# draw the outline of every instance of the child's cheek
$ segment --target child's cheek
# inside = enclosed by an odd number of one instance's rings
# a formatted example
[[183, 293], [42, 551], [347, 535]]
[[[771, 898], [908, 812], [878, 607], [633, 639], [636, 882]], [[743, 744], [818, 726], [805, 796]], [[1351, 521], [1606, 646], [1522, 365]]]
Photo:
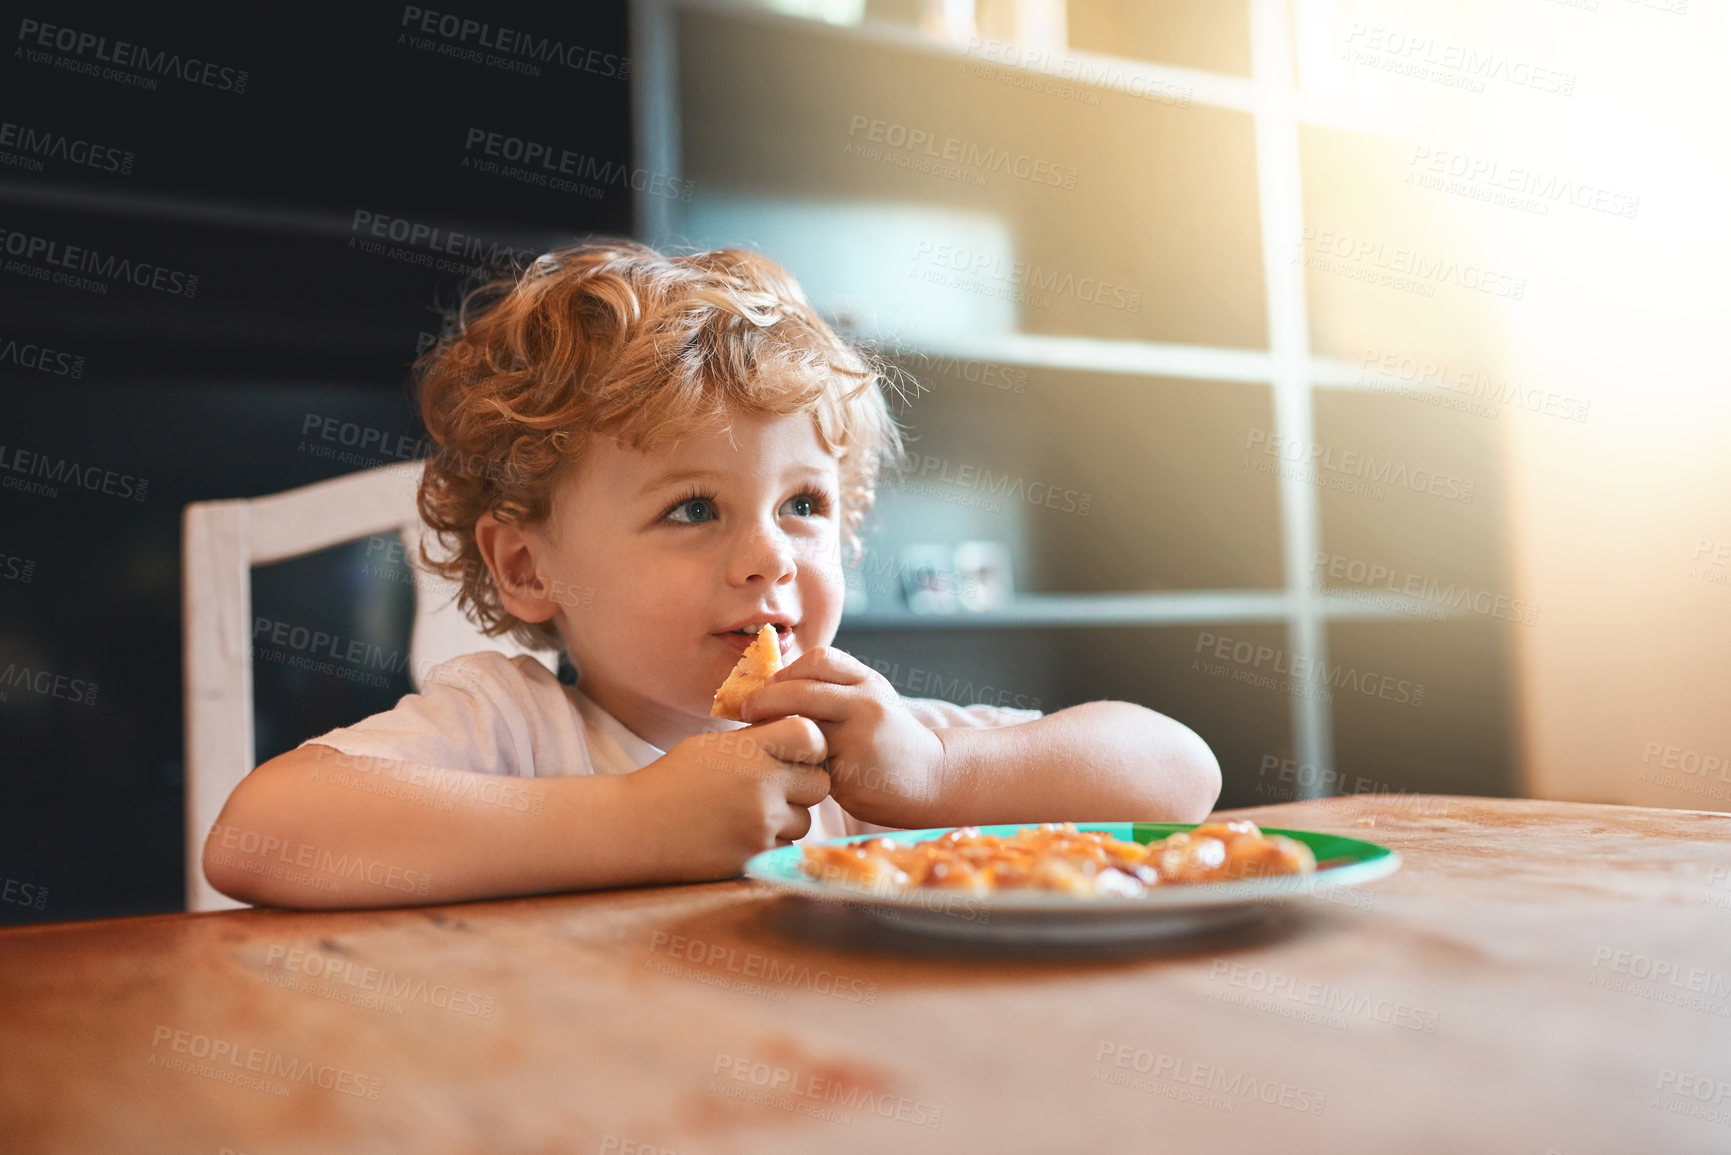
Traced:
[[812, 542], [798, 557], [798, 580], [805, 589], [818, 588], [832, 590], [839, 596], [845, 585], [845, 571], [840, 561], [839, 552], [832, 541]]
[[839, 625], [845, 594], [844, 582], [838, 577], [833, 579], [814, 577], [801, 585], [802, 619], [799, 640], [804, 651], [831, 644]]

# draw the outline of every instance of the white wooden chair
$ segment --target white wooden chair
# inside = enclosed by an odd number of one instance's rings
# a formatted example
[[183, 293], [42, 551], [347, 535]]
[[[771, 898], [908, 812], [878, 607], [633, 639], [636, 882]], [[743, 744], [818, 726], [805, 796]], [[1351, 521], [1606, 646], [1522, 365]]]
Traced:
[[[183, 607], [185, 751], [185, 877], [188, 910], [201, 911], [241, 906], [209, 886], [202, 871], [203, 842], [229, 794], [254, 766], [251, 567], [285, 560], [376, 534], [400, 532], [406, 560], [415, 568], [415, 611], [409, 664], [417, 689], [432, 666], [460, 654], [491, 649], [513, 654], [530, 653], [508, 638], [487, 638], [455, 608], [456, 585], [423, 569], [416, 549], [424, 531], [414, 500], [422, 464], [408, 462], [344, 476], [262, 498], [190, 503], [183, 513]], [[533, 655], [554, 669], [555, 655], [535, 651]]]

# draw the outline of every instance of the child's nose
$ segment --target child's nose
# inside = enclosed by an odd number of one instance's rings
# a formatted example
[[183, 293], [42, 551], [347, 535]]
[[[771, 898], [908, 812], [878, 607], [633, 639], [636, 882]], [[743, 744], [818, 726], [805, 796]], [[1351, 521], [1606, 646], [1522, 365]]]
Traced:
[[734, 556], [731, 577], [734, 582], [741, 584], [760, 579], [775, 585], [792, 579], [797, 572], [798, 553], [794, 542], [777, 528], [761, 527], [747, 537]]

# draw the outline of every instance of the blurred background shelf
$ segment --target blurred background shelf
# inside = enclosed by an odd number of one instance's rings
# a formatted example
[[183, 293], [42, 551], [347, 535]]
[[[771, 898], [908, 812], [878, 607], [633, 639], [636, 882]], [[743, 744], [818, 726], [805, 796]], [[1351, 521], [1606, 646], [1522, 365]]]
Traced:
[[[865, 526], [864, 607], [845, 615], [837, 640], [910, 694], [996, 702], [1006, 693], [1049, 710], [1099, 696], [1139, 701], [1194, 726], [1222, 757], [1225, 806], [1269, 801], [1267, 766], [1289, 760], [1310, 766], [1299, 791], [1355, 773], [1389, 785], [1492, 795], [1511, 793], [1508, 622], [1448, 607], [1435, 591], [1507, 590], [1496, 423], [1415, 399], [1410, 383], [1378, 371], [1379, 350], [1431, 348], [1415, 317], [1458, 337], [1452, 309], [1392, 312], [1306, 267], [1305, 230], [1352, 221], [1366, 151], [1425, 124], [1422, 108], [1330, 97], [1300, 74], [1332, 31], [1281, 0], [1029, 0], [942, 5], [912, 0], [637, 0], [639, 151], [697, 190], [688, 203], [639, 197], [639, 232], [653, 243], [757, 247], [787, 264], [823, 314], [895, 365], [907, 451]], [[915, 614], [901, 601], [911, 557], [967, 541], [998, 542], [1010, 554], [1016, 599], [995, 613]], [[1393, 678], [1413, 691], [1392, 696], [1234, 677], [1198, 661], [1218, 637], [1308, 668]], [[1316, 463], [1366, 460], [1476, 482], [1469, 500], [1445, 500], [1409, 486], [1345, 486]], [[1067, 178], [1046, 183], [967, 156], [1026, 157]]]
[[1267, 383], [1273, 379], [1273, 365], [1268, 353], [1162, 343], [1083, 338], [1017, 332], [986, 335], [949, 334], [924, 338], [917, 348], [892, 352], [933, 360], [960, 359], [1020, 366], [1208, 380]]
[[[1300, 612], [1299, 597], [1280, 590], [1187, 590], [1156, 593], [1023, 594], [1006, 606], [995, 609], [942, 614], [914, 612], [903, 606], [873, 606], [843, 616], [844, 629], [930, 629], [1066, 626], [1094, 627], [1285, 622]], [[1325, 617], [1347, 620], [1408, 620], [1438, 611], [1419, 599], [1383, 593], [1370, 599], [1336, 595], [1318, 595], [1312, 611]]]

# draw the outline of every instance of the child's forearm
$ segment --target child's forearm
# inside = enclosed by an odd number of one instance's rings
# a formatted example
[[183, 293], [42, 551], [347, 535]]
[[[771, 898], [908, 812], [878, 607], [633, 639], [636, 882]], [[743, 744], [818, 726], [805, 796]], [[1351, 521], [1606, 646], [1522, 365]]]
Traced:
[[1206, 744], [1186, 726], [1145, 708], [1126, 702], [1094, 701], [1025, 723], [1000, 728], [949, 728], [936, 730], [946, 752], [928, 801], [884, 824], [919, 827], [1048, 821], [1201, 821], [1215, 804], [1221, 787], [1218, 763]]
[[651, 882], [659, 869], [649, 831], [640, 829], [626, 798], [626, 776], [607, 775], [530, 779], [415, 767], [376, 759], [352, 758], [327, 747], [307, 746], [281, 756], [254, 770], [232, 794], [206, 842], [204, 868], [213, 885], [228, 895], [251, 903], [306, 908], [411, 905]]

